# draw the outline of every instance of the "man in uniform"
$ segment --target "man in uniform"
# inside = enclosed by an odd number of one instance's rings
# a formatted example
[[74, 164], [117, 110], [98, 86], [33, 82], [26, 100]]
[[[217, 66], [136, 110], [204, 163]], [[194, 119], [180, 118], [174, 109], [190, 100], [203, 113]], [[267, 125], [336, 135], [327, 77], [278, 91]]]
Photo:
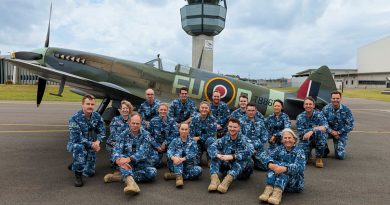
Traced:
[[179, 93], [180, 97], [172, 102], [169, 109], [169, 116], [173, 118], [176, 122], [178, 126], [178, 124], [184, 122], [186, 123], [190, 123], [192, 119], [192, 115], [196, 112], [196, 107], [194, 101], [189, 98], [188, 97], [188, 89], [185, 87], [181, 87]]
[[248, 103], [248, 97], [245, 95], [241, 95], [239, 98], [239, 105], [240, 107], [236, 109], [236, 110], [232, 112], [230, 116], [231, 118], [235, 118], [239, 120], [244, 116], [246, 116], [246, 107]]
[[74, 114], [69, 120], [69, 140], [67, 146], [67, 150], [72, 153], [73, 158], [73, 162], [68, 168], [75, 172], [75, 176], [76, 178], [74, 184], [77, 188], [83, 186], [83, 180], [82, 175], [90, 177], [95, 174], [96, 156], [96, 152], [100, 151], [100, 143], [105, 137], [105, 129], [103, 120], [99, 113], [94, 112], [95, 100], [94, 96], [90, 95], [87, 95], [82, 98], [82, 109]]
[[225, 102], [221, 101], [221, 96], [220, 92], [216, 90], [217, 91], [214, 91], [212, 96], [211, 111], [212, 115], [216, 118], [217, 122], [217, 137], [219, 138], [223, 136], [225, 132], [226, 124], [228, 120], [230, 113], [230, 111], [228, 107]]
[[141, 116], [143, 120], [143, 124], [147, 130], [148, 128], [149, 130], [149, 125], [150, 121], [153, 117], [158, 116], [158, 109], [160, 102], [159, 100], [155, 99], [154, 92], [154, 90], [150, 88], [145, 91], [145, 102], [142, 103], [139, 108], [138, 111]]

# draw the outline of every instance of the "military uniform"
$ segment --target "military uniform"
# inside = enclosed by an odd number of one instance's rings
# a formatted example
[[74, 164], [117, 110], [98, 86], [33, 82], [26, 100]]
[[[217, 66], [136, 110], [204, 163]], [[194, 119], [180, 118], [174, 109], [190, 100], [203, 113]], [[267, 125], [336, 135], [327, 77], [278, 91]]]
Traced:
[[[196, 165], [196, 158], [198, 151], [197, 143], [189, 136], [184, 143], [180, 137], [176, 137], [170, 144], [167, 152], [168, 160], [171, 162], [167, 164], [170, 171], [177, 175], [182, 175], [184, 179], [196, 179], [201, 175], [202, 171], [201, 167]], [[186, 159], [184, 162], [178, 165], [174, 165], [171, 159], [172, 156], [179, 157], [185, 157]]]
[[155, 98], [152, 104], [151, 103], [150, 105], [148, 101], [143, 102], [140, 106], [138, 110], [138, 113], [141, 115], [142, 119], [142, 126], [147, 129], [149, 129], [149, 124], [151, 119], [160, 114], [158, 114], [158, 110], [160, 103], [160, 101], [156, 99]]
[[132, 167], [129, 171], [120, 167], [120, 172], [125, 180], [128, 176], [132, 176], [136, 182], [146, 182], [154, 180], [157, 174], [157, 170], [153, 166], [155, 163], [156, 156], [158, 156], [157, 152], [152, 148], [150, 142], [148, 142], [148, 138], [150, 138], [149, 133], [145, 130], [141, 128], [135, 137], [128, 128], [119, 135], [120, 141], [116, 143], [113, 153], [112, 158], [113, 162], [114, 161], [119, 158], [125, 158], [130, 157], [132, 161], [128, 164]]
[[96, 152], [92, 148], [92, 143], [96, 140], [102, 142], [105, 137], [105, 129], [103, 120], [99, 113], [93, 112], [90, 119], [86, 118], [82, 109], [73, 115], [69, 120], [69, 140], [67, 146], [67, 150], [73, 154], [73, 161], [71, 169], [75, 172], [82, 173], [86, 176], [91, 176], [95, 174], [96, 156]]
[[[152, 147], [156, 150], [163, 144], [165, 144], [166, 148], [167, 149], [172, 140], [178, 136], [178, 133], [176, 124], [174, 120], [168, 116], [164, 121], [160, 116], [155, 116], [150, 122], [150, 127], [151, 143]], [[159, 157], [157, 167], [160, 167], [162, 162], [163, 153], [158, 152]]]
[[221, 129], [217, 130], [218, 131], [218, 135], [221, 137], [225, 134], [226, 130], [226, 124], [229, 118], [230, 112], [230, 111], [226, 103], [222, 101], [220, 101], [218, 105], [216, 105], [213, 103], [211, 103], [210, 110], [211, 110], [211, 114], [216, 118], [217, 122], [217, 124], [221, 126]]
[[274, 144], [270, 144], [269, 149], [270, 150], [272, 151], [273, 150], [278, 146], [282, 144], [281, 141], [282, 140], [281, 131], [286, 128], [290, 128], [291, 127], [291, 123], [289, 117], [286, 113], [282, 112], [281, 112], [279, 116], [277, 117], [274, 113], [269, 116], [265, 121], [265, 123], [269, 133], [269, 139], [267, 140], [270, 140], [273, 135], [274, 135], [276, 139]]
[[216, 138], [217, 126], [217, 121], [215, 117], [211, 115], [207, 115], [206, 119], [202, 119], [201, 114], [196, 114], [198, 115], [194, 116], [190, 125], [190, 136], [192, 137], [196, 136], [200, 136], [200, 140], [197, 141], [198, 147], [198, 152], [196, 160], [198, 165], [200, 164], [203, 151], [207, 151], [208, 147], [214, 142]]
[[255, 116], [253, 121], [249, 120], [248, 116], [244, 116], [241, 120], [241, 133], [246, 136], [247, 139], [250, 146], [254, 151], [255, 155], [253, 156], [254, 164], [255, 167], [262, 170], [266, 170], [266, 167], [264, 167], [259, 156], [264, 150], [264, 145], [268, 140], [269, 134], [264, 122], [264, 120], [258, 116]]
[[117, 141], [119, 141], [118, 137], [124, 130], [129, 129], [128, 120], [125, 120], [122, 115], [118, 115], [120, 116], [115, 116], [112, 120], [110, 124], [110, 135], [107, 140], [106, 143], [106, 149], [110, 155], [109, 159], [113, 158], [111, 157], [113, 149]]
[[286, 150], [286, 148], [282, 145], [277, 147], [276, 147], [274, 152], [264, 152], [261, 156], [265, 166], [267, 166], [271, 162], [278, 165], [287, 167], [287, 172], [280, 174], [276, 174], [273, 170], [268, 170], [267, 175], [266, 184], [274, 187], [278, 187], [287, 192], [299, 192], [303, 191], [304, 185], [304, 172], [306, 160], [304, 151], [298, 146], [294, 145], [290, 151]]
[[305, 152], [306, 156], [305, 156], [307, 161], [310, 155], [311, 149], [314, 148], [316, 149], [316, 157], [320, 159], [323, 155], [326, 143], [327, 133], [319, 130], [314, 131], [313, 135], [307, 140], [303, 140], [304, 134], [310, 131], [313, 131], [313, 128], [317, 126], [324, 126], [328, 129], [328, 124], [324, 116], [321, 111], [314, 110], [312, 116], [309, 118], [306, 113], [306, 110], [297, 116], [297, 120], [296, 124], [299, 138], [299, 143], [301, 147]]
[[242, 120], [240, 119], [244, 116], [246, 116], [246, 111], [243, 111], [242, 113], [241, 108], [238, 108], [232, 112], [230, 116], [230, 118], [234, 118], [240, 120]]
[[[354, 119], [352, 114], [350, 110], [346, 105], [340, 104], [340, 108], [336, 110], [333, 108], [332, 104], [329, 104], [324, 107], [322, 111], [329, 125], [329, 128], [327, 129], [327, 133], [331, 136], [333, 137], [335, 156], [338, 159], [344, 159], [346, 155], [346, 150], [345, 150], [347, 143], [348, 137], [348, 133], [351, 132], [354, 126]], [[333, 130], [339, 132], [340, 139], [335, 139], [330, 133]]]
[[176, 122], [176, 123], [180, 123], [186, 120], [192, 116], [196, 111], [196, 107], [194, 101], [188, 98], [185, 103], [182, 103], [181, 99], [179, 98], [180, 99], [175, 99], [171, 104], [169, 108], [169, 116], [173, 118]]
[[[216, 140], [208, 149], [209, 156], [211, 157], [210, 171], [210, 175], [217, 174], [227, 174], [233, 176], [234, 179], [245, 179], [249, 178], [253, 171], [253, 162], [250, 157], [253, 155], [253, 151], [250, 147], [246, 138], [246, 137], [239, 133], [236, 139], [232, 140], [230, 135], [228, 133], [221, 138]], [[230, 154], [235, 154], [235, 159], [231, 161], [227, 162], [221, 160], [217, 158], [217, 154], [227, 155]]]

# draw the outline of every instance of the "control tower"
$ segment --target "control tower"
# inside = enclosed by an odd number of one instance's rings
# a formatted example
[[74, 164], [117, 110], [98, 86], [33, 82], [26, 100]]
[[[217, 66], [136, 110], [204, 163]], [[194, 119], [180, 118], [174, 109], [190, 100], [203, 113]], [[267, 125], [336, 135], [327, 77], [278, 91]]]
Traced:
[[193, 36], [192, 47], [192, 67], [197, 68], [213, 71], [213, 56], [214, 36], [217, 35], [224, 29], [227, 9], [226, 0], [187, 0], [188, 4], [180, 9], [182, 26], [183, 30], [189, 35]]

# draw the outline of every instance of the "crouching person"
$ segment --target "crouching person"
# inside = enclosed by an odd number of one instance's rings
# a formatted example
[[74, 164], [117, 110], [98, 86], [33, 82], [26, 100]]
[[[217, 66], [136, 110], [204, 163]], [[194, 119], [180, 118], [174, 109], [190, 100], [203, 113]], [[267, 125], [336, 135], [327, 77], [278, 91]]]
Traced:
[[[253, 171], [253, 161], [250, 159], [253, 153], [253, 149], [251, 149], [245, 136], [240, 133], [240, 123], [238, 119], [231, 118], [228, 122], [228, 133], [223, 136], [224, 137], [218, 139], [208, 148], [208, 152], [211, 159], [210, 170], [211, 180], [210, 184], [208, 188], [209, 191], [215, 191], [217, 190], [221, 193], [226, 193], [230, 185], [234, 179], [244, 179], [249, 178]], [[218, 174], [222, 174], [226, 175], [221, 184]]]
[[176, 187], [181, 188], [184, 184], [183, 180], [187, 180], [196, 179], [200, 176], [202, 172], [202, 168], [196, 165], [196, 157], [198, 152], [198, 148], [197, 144], [189, 135], [189, 125], [186, 123], [180, 123], [179, 128], [180, 138], [175, 138], [170, 144], [167, 152], [168, 160], [169, 160], [168, 167], [171, 172], [165, 173], [163, 177], [167, 180], [172, 179], [176, 179]]
[[121, 173], [124, 181], [127, 185], [124, 189], [124, 194], [136, 194], [140, 192], [140, 188], [138, 186], [136, 182], [146, 182], [153, 181], [157, 174], [157, 170], [153, 166], [153, 162], [154, 161], [150, 160], [151, 156], [157, 155], [156, 151], [152, 149], [151, 145], [147, 140], [149, 133], [145, 130], [141, 129], [141, 116], [137, 113], [133, 113], [129, 121], [130, 129], [123, 132], [120, 137], [121, 141], [116, 143], [113, 153], [113, 159], [119, 167]]
[[281, 202], [282, 194], [284, 192], [299, 192], [303, 191], [304, 185], [304, 171], [306, 162], [305, 157], [305, 153], [297, 144], [298, 139], [294, 132], [291, 129], [287, 128], [282, 131], [282, 146], [277, 147], [274, 152], [264, 153], [262, 155], [263, 162], [268, 166], [269, 170], [267, 173], [266, 186], [264, 192], [259, 196], [259, 200], [262, 201], [277, 205]]

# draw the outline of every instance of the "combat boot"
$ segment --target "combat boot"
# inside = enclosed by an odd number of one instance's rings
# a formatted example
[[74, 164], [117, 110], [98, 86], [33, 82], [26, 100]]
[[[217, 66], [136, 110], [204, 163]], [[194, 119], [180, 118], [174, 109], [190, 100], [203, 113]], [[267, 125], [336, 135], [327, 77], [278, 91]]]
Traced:
[[83, 179], [82, 172], [75, 172], [75, 177], [74, 186], [77, 187], [82, 187], [83, 185]]
[[316, 162], [315, 164], [317, 168], [323, 168], [324, 166], [322, 159], [322, 158], [317, 157]]
[[208, 187], [208, 191], [216, 191], [218, 187], [220, 184], [220, 180], [217, 174], [212, 174], [211, 177], [211, 181], [209, 186]]
[[127, 194], [138, 194], [140, 191], [140, 189], [134, 180], [132, 176], [128, 176], [126, 179], [126, 184], [127, 184], [125, 188], [124, 189], [124, 193]]
[[271, 204], [275, 205], [279, 205], [280, 201], [281, 202], [283, 190], [277, 187], [273, 190], [271, 197], [268, 199], [268, 203]]
[[113, 182], [117, 182], [121, 181], [121, 179], [122, 177], [120, 172], [113, 172], [115, 173], [110, 173], [105, 175], [104, 178], [104, 182], [107, 183]]
[[177, 188], [181, 188], [184, 184], [183, 178], [182, 175], [176, 175], [176, 186]]
[[227, 175], [226, 175], [222, 182], [218, 187], [217, 190], [221, 193], [226, 193], [229, 187], [233, 180], [233, 176], [229, 174]]
[[164, 179], [167, 180], [175, 180], [176, 179], [176, 175], [174, 173], [170, 172], [166, 172], [165, 174], [164, 172]]
[[259, 200], [262, 201], [267, 202], [269, 198], [273, 191], [273, 187], [269, 185], [268, 184], [265, 188], [264, 192], [259, 196]]

